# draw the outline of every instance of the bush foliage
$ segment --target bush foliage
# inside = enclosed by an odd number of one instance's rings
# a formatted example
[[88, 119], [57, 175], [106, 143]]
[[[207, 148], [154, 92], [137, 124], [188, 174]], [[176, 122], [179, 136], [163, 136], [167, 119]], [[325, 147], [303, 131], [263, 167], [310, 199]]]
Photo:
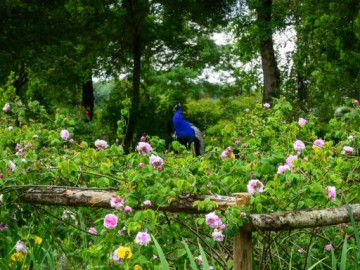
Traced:
[[[125, 154], [120, 144], [102, 142], [103, 150], [95, 140], [107, 140], [107, 134], [93, 123], [85, 121], [87, 116], [81, 107], [69, 111], [58, 110], [54, 117], [48, 114], [38, 102], [34, 101], [24, 104], [14, 96], [3, 94], [0, 105], [5, 106], [0, 121], [0, 191], [2, 195], [0, 263], [1, 269], [47, 269], [118, 269], [119, 265], [125, 269], [162, 269], [154, 241], [143, 243], [136, 240], [139, 233], [151, 233], [161, 246], [170, 268], [189, 266], [187, 246], [195, 257], [200, 255], [198, 240], [204, 248], [209, 264], [216, 269], [230, 269], [232, 265], [231, 251], [232, 237], [247, 220], [247, 215], [254, 213], [329, 207], [359, 202], [359, 161], [360, 135], [358, 129], [360, 111], [355, 104], [352, 112], [339, 119], [332, 119], [325, 128], [319, 124], [317, 118], [312, 115], [303, 116], [304, 124], [293, 118], [292, 106], [284, 99], [279, 99], [268, 108], [260, 103], [239, 101], [215, 102], [206, 100], [188, 102], [188, 115], [196, 117], [206, 128], [205, 136], [206, 153], [200, 157], [194, 157], [190, 151], [175, 141], [167, 147], [163, 138], [155, 136], [142, 138], [143, 142], [149, 143], [152, 149], [148, 156], [135, 151]], [[325, 270], [331, 264], [331, 253], [324, 248], [331, 243], [331, 249], [340, 259], [341, 247], [346, 234], [348, 247], [353, 248], [355, 244], [353, 225], [343, 225], [282, 233], [254, 233], [255, 263], [259, 269], [290, 268], [300, 269], [306, 264], [319, 262]], [[67, 186], [102, 189], [113, 188], [122, 205], [111, 211], [95, 209], [28, 205], [21, 202], [22, 191], [33, 186], [47, 189], [53, 186]], [[212, 235], [215, 231], [208, 226], [204, 214], [168, 213], [148, 208], [144, 202], [149, 200], [152, 205], [169, 205], [181, 195], [190, 193], [230, 195], [234, 192], [246, 192], [250, 180], [259, 180], [264, 186], [263, 190], [255, 189], [250, 205], [241, 209], [231, 207], [223, 213], [214, 209], [215, 203], [207, 201], [197, 203], [199, 210], [208, 213], [213, 211], [222, 219], [224, 240], [216, 242]], [[104, 226], [104, 217], [110, 213], [117, 216], [118, 221], [114, 229]], [[347, 255], [348, 265], [356, 265], [356, 249], [351, 249]], [[317, 146], [313, 143], [319, 139], [319, 134], [323, 134], [323, 145]], [[154, 155], [163, 159], [163, 164], [153, 164]], [[328, 187], [336, 187], [336, 198], [328, 192]], [[296, 150], [293, 145], [298, 140], [305, 144]], [[28, 253], [19, 247], [19, 240], [26, 245]], [[60, 135], [63, 130], [69, 131], [69, 137]], [[286, 159], [290, 156], [296, 157], [292, 162]]]

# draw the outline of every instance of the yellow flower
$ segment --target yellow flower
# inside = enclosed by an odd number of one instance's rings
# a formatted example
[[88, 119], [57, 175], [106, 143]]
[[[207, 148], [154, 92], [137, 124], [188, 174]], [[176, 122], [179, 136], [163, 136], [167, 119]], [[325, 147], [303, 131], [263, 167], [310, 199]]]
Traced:
[[21, 270], [30, 270], [30, 265], [25, 264], [25, 266], [24, 264], [21, 268]]
[[132, 256], [133, 255], [131, 249], [128, 247], [126, 247], [120, 246], [117, 251], [116, 254], [120, 259], [130, 259]]
[[142, 267], [138, 265], [135, 265], [134, 268], [134, 270], [142, 270]]
[[24, 256], [25, 255], [21, 252], [16, 252], [12, 254], [10, 258], [11, 258], [11, 260], [15, 262], [23, 260]]
[[43, 241], [44, 240], [40, 237], [36, 236], [35, 239], [35, 243], [39, 245], [41, 245], [41, 244]]

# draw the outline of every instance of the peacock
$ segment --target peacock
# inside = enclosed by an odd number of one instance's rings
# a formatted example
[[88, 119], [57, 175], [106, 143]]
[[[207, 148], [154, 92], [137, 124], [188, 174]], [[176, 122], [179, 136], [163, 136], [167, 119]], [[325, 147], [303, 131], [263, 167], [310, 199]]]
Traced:
[[187, 147], [190, 147], [194, 142], [194, 146], [195, 154], [197, 156], [204, 154], [204, 144], [201, 132], [198, 128], [187, 121], [183, 119], [181, 112], [181, 106], [182, 105], [178, 104], [174, 107], [176, 111], [173, 117], [173, 123], [175, 130], [175, 135], [177, 139], [179, 142]]

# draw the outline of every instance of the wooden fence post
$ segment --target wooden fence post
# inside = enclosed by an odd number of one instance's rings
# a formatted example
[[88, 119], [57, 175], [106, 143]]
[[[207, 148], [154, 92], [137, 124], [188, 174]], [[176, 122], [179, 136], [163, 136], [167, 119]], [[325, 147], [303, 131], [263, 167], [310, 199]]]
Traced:
[[[233, 247], [234, 270], [252, 270], [252, 233], [241, 228], [238, 233], [234, 236]], [[250, 193], [234, 193], [233, 196], [237, 198], [237, 206], [240, 207], [243, 205], [248, 205], [251, 197]]]

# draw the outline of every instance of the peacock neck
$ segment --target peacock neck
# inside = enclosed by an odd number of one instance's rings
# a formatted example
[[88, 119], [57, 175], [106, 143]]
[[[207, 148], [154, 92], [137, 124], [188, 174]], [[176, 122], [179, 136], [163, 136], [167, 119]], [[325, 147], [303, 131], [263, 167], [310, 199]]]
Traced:
[[181, 125], [183, 120], [182, 115], [180, 109], [178, 109], [173, 118], [173, 120], [174, 126], [178, 126]]

